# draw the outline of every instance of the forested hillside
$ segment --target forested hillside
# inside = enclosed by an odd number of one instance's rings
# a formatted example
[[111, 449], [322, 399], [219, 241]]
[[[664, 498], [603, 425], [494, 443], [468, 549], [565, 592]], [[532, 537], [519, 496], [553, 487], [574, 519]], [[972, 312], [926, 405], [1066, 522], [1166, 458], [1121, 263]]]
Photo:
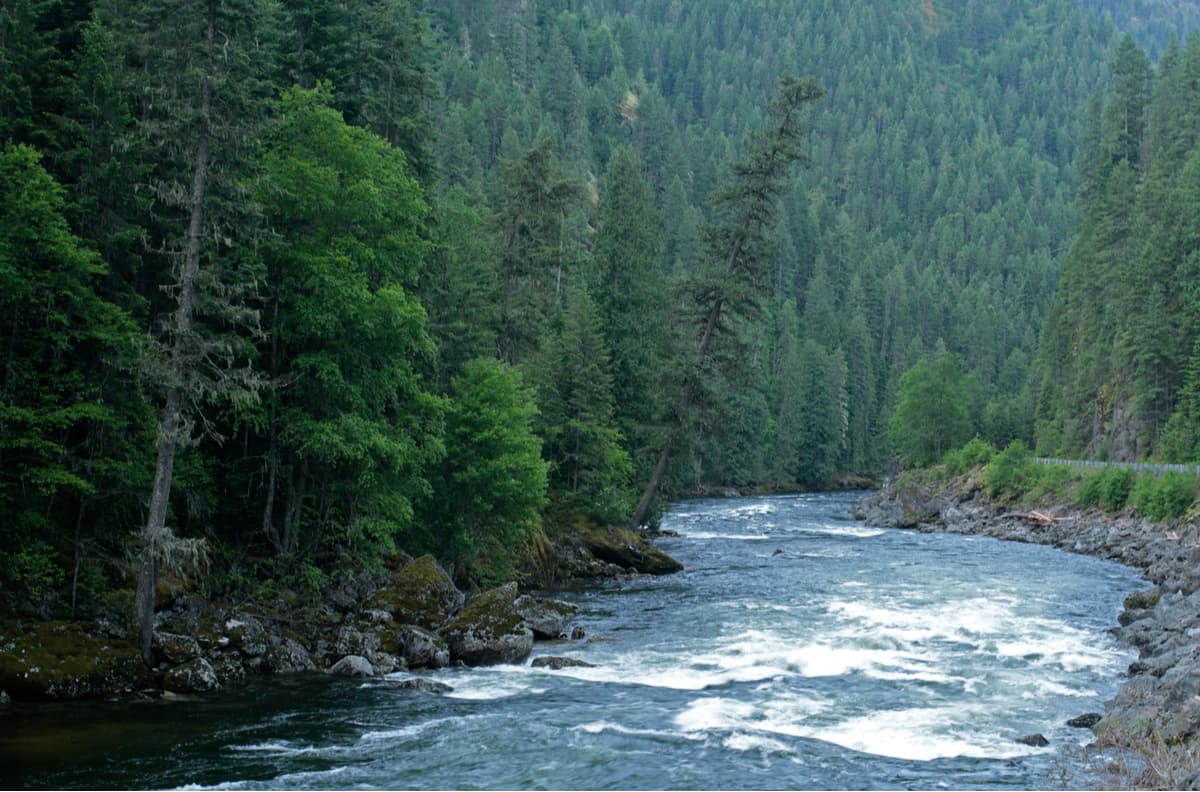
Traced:
[[1037, 444], [1048, 452], [1127, 460], [1156, 457], [1172, 462], [1195, 461], [1200, 450], [1200, 306], [1197, 244], [1200, 239], [1200, 122], [1194, 111], [1200, 101], [1200, 36], [1193, 36], [1184, 47], [1171, 43], [1156, 68], [1130, 38], [1123, 40], [1114, 58], [1112, 87], [1091, 106], [1089, 135], [1083, 159], [1082, 219], [1078, 236], [1070, 250], [1059, 292], [1045, 328], [1038, 367]]
[[143, 614], [157, 570], [207, 559], [213, 587], [230, 592], [273, 576], [317, 592], [330, 575], [379, 564], [392, 548], [435, 552], [464, 581], [506, 578], [546, 527], [576, 519], [623, 523], [640, 500], [699, 486], [822, 485], [843, 474], [882, 472], [893, 454], [887, 437], [901, 375], [919, 361], [947, 363], [963, 383], [965, 427], [999, 446], [1033, 431], [1029, 369], [1075, 223], [1076, 166], [1091, 97], [1104, 82], [1110, 44], [1105, 27], [1076, 2], [680, 2], [676, 0], [456, 0], [429, 7], [383, 0], [303, 3], [250, 0], [56, 4], [18, 0], [0, 7], [0, 311], [5, 320], [0, 409], [0, 537], [13, 551], [0, 561], [5, 596], [47, 611], [86, 608], [138, 578]]
[[1182, 41], [1200, 26], [1200, 4], [1194, 0], [1084, 0], [1085, 6], [1110, 22], [1120, 31], [1129, 32], [1142, 47], [1147, 49], [1152, 58], [1157, 58], [1164, 51], [1172, 37]]

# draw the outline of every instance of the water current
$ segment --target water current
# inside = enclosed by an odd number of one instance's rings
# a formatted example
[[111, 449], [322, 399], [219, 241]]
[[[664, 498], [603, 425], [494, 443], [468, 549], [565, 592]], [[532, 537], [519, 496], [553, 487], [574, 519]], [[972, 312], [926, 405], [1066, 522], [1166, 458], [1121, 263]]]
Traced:
[[[19, 706], [0, 719], [0, 782], [19, 787], [697, 789], [1044, 788], [1065, 770], [1075, 784], [1086, 783], [1065, 747], [1083, 744], [1091, 734], [1064, 725], [1073, 715], [1100, 710], [1132, 656], [1109, 635], [1125, 594], [1143, 585], [1131, 569], [1042, 547], [981, 538], [868, 528], [848, 516], [852, 494], [682, 501], [666, 516], [660, 547], [687, 565], [682, 574], [617, 582], [554, 593], [578, 605], [587, 640], [538, 644], [534, 655], [569, 656], [597, 666], [550, 671], [523, 666], [444, 670], [428, 676], [455, 688], [445, 695], [314, 675], [253, 682], [190, 702]], [[1046, 749], [1021, 745], [1015, 738], [1037, 732], [1050, 739]]]

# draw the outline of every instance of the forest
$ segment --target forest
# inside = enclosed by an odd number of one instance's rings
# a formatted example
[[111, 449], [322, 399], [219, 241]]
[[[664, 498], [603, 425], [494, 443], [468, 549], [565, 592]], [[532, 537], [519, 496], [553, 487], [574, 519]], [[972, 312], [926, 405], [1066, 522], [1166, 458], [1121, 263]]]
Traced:
[[[461, 582], [504, 581], [562, 523], [647, 524], [672, 496], [709, 489], [823, 487], [933, 460], [976, 435], [999, 449], [1018, 439], [1059, 454], [1194, 460], [1200, 440], [1200, 322], [1194, 212], [1200, 40], [1165, 36], [1177, 24], [1132, 26], [1136, 4], [961, 0], [881, 4], [828, 0], [684, 3], [679, 0], [455, 0], [429, 5], [403, 0], [164, 0], [157, 2], [10, 0], [0, 7], [0, 478], [0, 593], [3, 608], [45, 614], [86, 613], [140, 585], [141, 604], [158, 569], [202, 565], [214, 593], [240, 592], [272, 579], [311, 593], [398, 550], [434, 553]], [[1177, 4], [1180, 30], [1195, 24], [1191, 4]], [[1132, 28], [1160, 66], [1115, 26]], [[897, 405], [946, 405], [933, 417]]]

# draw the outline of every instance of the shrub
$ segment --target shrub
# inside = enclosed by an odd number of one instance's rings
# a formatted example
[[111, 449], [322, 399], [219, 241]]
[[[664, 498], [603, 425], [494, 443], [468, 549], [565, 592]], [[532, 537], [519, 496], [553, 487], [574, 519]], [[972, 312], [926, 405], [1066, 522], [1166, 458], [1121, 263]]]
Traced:
[[1049, 464], [1038, 464], [1036, 468], [1036, 492], [1040, 495], [1055, 498], [1066, 496], [1071, 483], [1076, 479], [1075, 470], [1065, 465]]
[[1132, 470], [1121, 468], [1105, 468], [1099, 473], [1088, 477], [1081, 486], [1077, 498], [1078, 504], [1084, 508], [1100, 507], [1111, 514], [1123, 509], [1129, 497], [1134, 481], [1134, 474]]
[[976, 436], [962, 448], [963, 461], [969, 468], [989, 463], [997, 452], [996, 448], [988, 441]]
[[993, 456], [986, 469], [985, 477], [988, 491], [993, 497], [1006, 492], [1013, 495], [1023, 494], [1037, 478], [1036, 465], [1028, 448], [1021, 440], [1015, 440], [1002, 451]]
[[1145, 474], [1138, 478], [1132, 493], [1132, 504], [1139, 514], [1156, 521], [1162, 521], [1181, 516], [1185, 513], [1193, 501], [1195, 493], [1195, 477], [1173, 472], [1159, 476], [1151, 474]]

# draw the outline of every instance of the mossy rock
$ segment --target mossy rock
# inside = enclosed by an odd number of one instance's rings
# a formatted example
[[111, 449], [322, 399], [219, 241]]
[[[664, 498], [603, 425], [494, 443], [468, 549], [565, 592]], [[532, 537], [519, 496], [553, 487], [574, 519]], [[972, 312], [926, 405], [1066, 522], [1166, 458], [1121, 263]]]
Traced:
[[451, 660], [473, 666], [521, 662], [531, 654], [533, 645], [533, 633], [516, 611], [517, 587], [514, 582], [486, 591], [470, 602], [441, 632], [449, 647]]
[[395, 573], [365, 604], [366, 609], [384, 610], [391, 614], [395, 622], [402, 624], [414, 624], [429, 630], [436, 630], [450, 620], [463, 606], [465, 597], [446, 573], [431, 556], [426, 555], [412, 561]]
[[64, 700], [125, 695], [154, 684], [150, 672], [142, 660], [136, 644], [131, 640], [104, 639], [94, 636], [86, 623], [52, 621], [34, 624], [21, 629], [0, 629], [0, 689], [6, 690], [15, 700]]
[[1157, 605], [1161, 597], [1161, 592], [1157, 587], [1149, 589], [1130, 593], [1125, 599], [1123, 604], [1126, 610], [1144, 610], [1152, 608]]
[[403, 658], [408, 668], [440, 668], [449, 665], [450, 659], [449, 649], [445, 640], [439, 636], [415, 625], [402, 625], [395, 630], [393, 639], [397, 647], [396, 654]]
[[651, 546], [640, 533], [631, 529], [620, 527], [611, 527], [603, 529], [593, 529], [585, 531], [582, 536], [585, 546], [596, 559], [646, 574], [663, 575], [683, 570], [683, 565], [675, 559]]
[[213, 691], [220, 687], [217, 673], [211, 664], [203, 658], [196, 658], [169, 670], [164, 676], [162, 685], [165, 690], [177, 693], [197, 693]]
[[576, 605], [546, 598], [525, 595], [518, 598], [515, 603], [515, 609], [532, 630], [536, 640], [553, 640], [564, 637], [572, 619], [578, 610]]

